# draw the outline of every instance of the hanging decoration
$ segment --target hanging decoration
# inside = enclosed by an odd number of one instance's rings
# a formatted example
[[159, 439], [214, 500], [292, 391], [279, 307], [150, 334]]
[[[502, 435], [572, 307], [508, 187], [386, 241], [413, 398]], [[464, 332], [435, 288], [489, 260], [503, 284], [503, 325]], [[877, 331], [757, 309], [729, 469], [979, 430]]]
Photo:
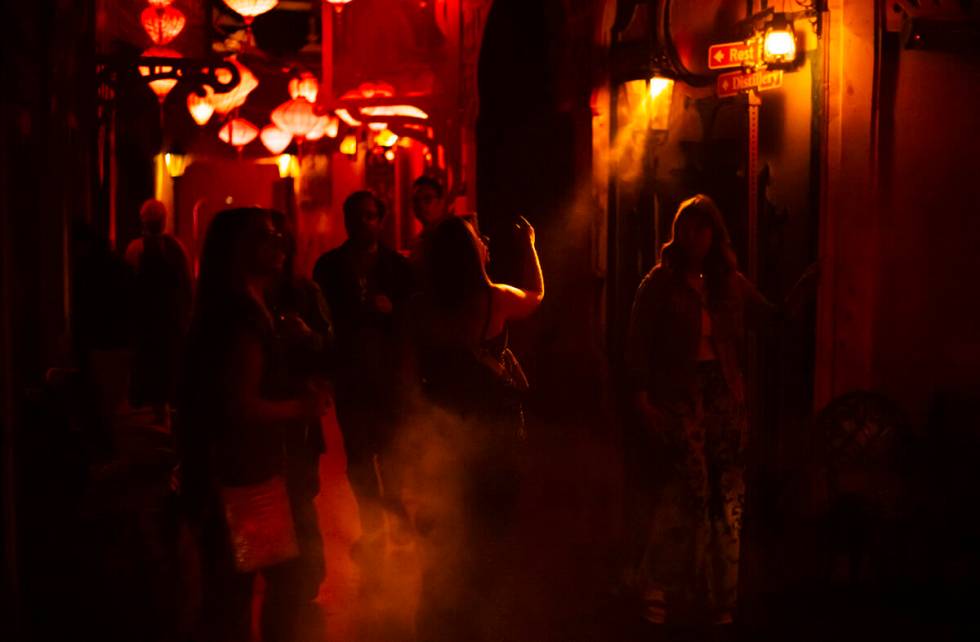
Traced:
[[[177, 78], [160, 78], [148, 82], [149, 87], [157, 97], [162, 106], [162, 104], [169, 93], [178, 82]], [[181, 54], [174, 50], [162, 47], [151, 47], [143, 52], [143, 57], [168, 58], [182, 58]], [[152, 68], [148, 65], [141, 65], [137, 68], [142, 77], [150, 76], [150, 74], [169, 73], [173, 72], [174, 67], [165, 65], [153, 65]]]
[[204, 86], [205, 95], [201, 96], [194, 92], [190, 92], [187, 97], [187, 104], [190, 115], [197, 125], [204, 126], [211, 118], [215, 110], [212, 100], [214, 93], [210, 87]]
[[357, 138], [353, 135], [347, 135], [342, 141], [339, 148], [341, 153], [350, 156], [356, 155], [358, 150]]
[[259, 132], [258, 128], [249, 121], [243, 118], [236, 118], [229, 121], [223, 126], [219, 132], [219, 138], [226, 143], [236, 148], [241, 152], [242, 148], [250, 143], [258, 136]]
[[273, 124], [269, 124], [262, 128], [260, 135], [260, 139], [268, 151], [272, 154], [277, 155], [282, 153], [289, 145], [292, 140], [292, 135]]
[[296, 137], [305, 137], [319, 123], [319, 117], [315, 114], [313, 103], [301, 97], [292, 99], [282, 104], [271, 113], [271, 120], [276, 126]]
[[278, 4], [278, 0], [223, 0], [226, 5], [241, 16], [247, 25], [251, 25], [255, 17], [263, 14], [273, 9]]
[[387, 148], [393, 147], [398, 141], [400, 137], [389, 129], [385, 129], [376, 135], [374, 140], [377, 145]]
[[176, 38], [184, 28], [186, 21], [184, 14], [179, 10], [171, 6], [154, 7], [150, 6], [141, 12], [141, 22], [144, 29], [155, 45], [163, 45], [167, 44]]
[[339, 133], [339, 127], [340, 121], [338, 117], [332, 116], [328, 116], [328, 122], [325, 129], [325, 133], [329, 138], [333, 139], [337, 137]]
[[[233, 57], [228, 60], [238, 69], [240, 76], [239, 84], [229, 92], [213, 94], [210, 100], [214, 107], [214, 111], [223, 116], [244, 104], [248, 96], [259, 84], [257, 79], [253, 73], [236, 59]], [[231, 77], [231, 73], [225, 69], [218, 69], [216, 73], [217, 79], [221, 82], [227, 82]]]
[[302, 97], [312, 103], [316, 103], [319, 87], [318, 79], [312, 73], [305, 72], [299, 76], [291, 79], [288, 86], [290, 96], [294, 99]]
[[410, 105], [383, 105], [381, 106], [369, 106], [361, 107], [360, 110], [364, 116], [373, 117], [398, 117], [418, 119], [424, 120], [429, 118], [428, 113], [417, 107]]

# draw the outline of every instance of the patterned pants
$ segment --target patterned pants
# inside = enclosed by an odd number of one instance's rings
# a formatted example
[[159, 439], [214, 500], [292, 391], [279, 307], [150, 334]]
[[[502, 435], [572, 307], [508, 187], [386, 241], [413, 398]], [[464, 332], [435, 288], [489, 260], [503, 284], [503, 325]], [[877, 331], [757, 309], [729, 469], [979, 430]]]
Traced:
[[699, 365], [699, 398], [692, 408], [669, 415], [660, 474], [644, 499], [646, 534], [638, 578], [647, 619], [654, 622], [675, 621], [728, 622], [736, 605], [740, 539], [745, 488], [743, 455], [747, 429], [744, 408], [733, 399], [717, 361]]

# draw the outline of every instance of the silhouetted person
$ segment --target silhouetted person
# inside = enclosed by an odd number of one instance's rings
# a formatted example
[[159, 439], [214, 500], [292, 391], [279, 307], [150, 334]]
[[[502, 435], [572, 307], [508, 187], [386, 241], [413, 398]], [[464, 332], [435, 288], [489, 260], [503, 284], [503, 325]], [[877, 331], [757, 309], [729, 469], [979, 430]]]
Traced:
[[180, 242], [173, 236], [164, 232], [167, 215], [166, 206], [158, 200], [150, 199], [143, 203], [140, 214], [143, 230], [142, 236], [131, 242], [124, 257], [135, 273], [133, 328], [134, 357], [131, 396], [134, 405], [151, 404], [162, 416], [165, 405], [174, 401], [178, 362], [191, 311], [192, 283], [186, 252]]
[[412, 208], [414, 216], [422, 225], [425, 231], [451, 215], [444, 186], [437, 179], [426, 175], [422, 175], [414, 181], [412, 191]]
[[[425, 236], [420, 259], [422, 289], [413, 306], [417, 368], [424, 399], [449, 415], [444, 447], [451, 452], [447, 460], [458, 463], [458, 469], [435, 474], [436, 479], [445, 475], [459, 486], [458, 506], [427, 516], [426, 499], [450, 492], [445, 488], [418, 488], [414, 494], [420, 503], [418, 521], [428, 550], [419, 625], [420, 640], [502, 640], [515, 628], [513, 613], [514, 535], [515, 515], [525, 457], [525, 432], [522, 399], [528, 385], [520, 366], [508, 347], [508, 322], [530, 316], [544, 297], [544, 282], [535, 246], [534, 230], [523, 218], [518, 226], [532, 280], [524, 289], [492, 282], [486, 274], [487, 248], [473, 226], [462, 218], [450, 217], [434, 226]], [[433, 473], [407, 473], [407, 479], [424, 480]]]
[[[380, 242], [385, 207], [380, 199], [371, 192], [359, 190], [345, 200], [343, 208], [348, 241], [321, 256], [314, 267], [314, 279], [321, 288], [333, 317], [337, 344], [336, 411], [346, 450], [348, 478], [358, 503], [363, 535], [352, 552], [364, 572], [362, 585], [369, 590], [375, 586], [383, 547], [384, 525], [382, 488], [385, 473], [384, 458], [397, 417], [398, 383], [396, 320], [410, 292], [412, 275], [406, 259]], [[390, 497], [396, 492], [389, 487], [386, 494]]]
[[[646, 487], [640, 491], [640, 532], [644, 540], [635, 579], [644, 601], [644, 618], [656, 624], [674, 622], [730, 624], [736, 608], [741, 529], [745, 490], [744, 471], [748, 427], [741, 359], [746, 325], [771, 317], [776, 310], [739, 271], [721, 212], [710, 198], [701, 194], [682, 203], [675, 216], [671, 241], [663, 248], [660, 263], [644, 278], [636, 293], [626, 354], [634, 387], [634, 402], [648, 446]], [[792, 304], [804, 278], [788, 297]]]
[[[296, 558], [272, 568], [265, 574], [267, 581], [263, 605], [263, 642], [272, 642], [321, 637], [322, 615], [314, 603], [325, 575], [323, 545], [314, 500], [320, 489], [319, 461], [326, 448], [320, 420], [306, 422], [296, 430], [287, 431], [284, 435], [286, 479], [300, 553]], [[294, 274], [295, 238], [284, 214], [274, 211], [272, 217], [275, 227], [283, 237], [285, 258], [282, 271], [266, 296], [284, 352], [285, 364], [285, 384], [290, 394], [302, 395], [311, 377], [325, 379], [332, 375], [332, 357], [334, 340], [331, 316], [318, 286], [312, 280]]]
[[[282, 563], [251, 565], [264, 575], [273, 599], [306, 599], [278, 583], [293, 577], [286, 567], [290, 563], [284, 550], [241, 550], [243, 531], [231, 527], [233, 496], [288, 484], [287, 444], [325, 413], [330, 398], [312, 379], [302, 391], [288, 376], [283, 349], [264, 295], [281, 275], [285, 258], [284, 243], [268, 211], [256, 208], [221, 211], [209, 225], [203, 248], [195, 309], [191, 325], [178, 419], [178, 440], [183, 466], [182, 491], [186, 506], [201, 532], [204, 583], [202, 620], [207, 640], [249, 640], [254, 571], [243, 570], [255, 556], [268, 552]], [[290, 504], [297, 517], [271, 525], [283, 537], [290, 528], [302, 529], [304, 507], [289, 489], [287, 500], [269, 490], [265, 495]], [[246, 502], [246, 519], [260, 505]], [[269, 525], [252, 518], [252, 526], [270, 530]]]

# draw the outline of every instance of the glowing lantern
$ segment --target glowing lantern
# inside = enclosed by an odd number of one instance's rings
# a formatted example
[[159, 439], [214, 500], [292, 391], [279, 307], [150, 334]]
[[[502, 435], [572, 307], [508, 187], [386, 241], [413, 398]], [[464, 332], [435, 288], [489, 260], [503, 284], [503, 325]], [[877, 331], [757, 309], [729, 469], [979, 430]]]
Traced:
[[[244, 104], [248, 96], [258, 85], [258, 80], [250, 70], [234, 58], [228, 59], [238, 70], [240, 77], [239, 84], [229, 91], [224, 93], [214, 93], [210, 100], [214, 107], [214, 111], [221, 115], [225, 115]], [[219, 82], [226, 83], [231, 80], [231, 72], [223, 68], [217, 68], [216, 77]]]
[[246, 24], [251, 24], [255, 17], [271, 10], [278, 4], [278, 0], [224, 0], [224, 3], [235, 12], [242, 16]]
[[343, 154], [352, 156], [357, 154], [357, 141], [356, 137], [352, 135], [347, 135], [340, 144], [340, 152]]
[[[148, 83], [151, 90], [156, 94], [158, 101], [162, 104], [169, 93], [177, 83], [177, 78], [162, 78], [153, 80]], [[172, 58], [181, 58], [181, 54], [171, 49], [159, 47], [154, 47], [143, 51], [143, 57]], [[167, 65], [154, 65], [152, 68], [148, 65], [140, 65], [138, 68], [140, 74], [144, 77], [148, 76], [152, 73], [168, 73], [173, 71], [174, 67]]]
[[319, 117], [315, 114], [312, 103], [301, 97], [287, 101], [275, 109], [271, 115], [272, 122], [278, 127], [294, 136], [305, 137], [319, 123]]
[[385, 153], [384, 155], [386, 159], [390, 162], [394, 161], [396, 157], [395, 151], [391, 149], [388, 149]]
[[148, 0], [149, 5], [154, 8], [161, 8], [169, 6], [173, 4], [173, 0]]
[[203, 126], [209, 121], [215, 110], [214, 106], [212, 102], [213, 91], [209, 86], [205, 86], [206, 96], [201, 96], [194, 92], [189, 93], [187, 97], [187, 102], [188, 110], [192, 118], [199, 126]]
[[350, 3], [353, 0], [327, 0], [327, 2], [333, 6], [338, 13], [343, 10], [344, 6]]
[[164, 160], [168, 173], [171, 178], [175, 178], [183, 176], [187, 161], [187, 157], [183, 155], [170, 153], [164, 153]]
[[306, 140], [314, 141], [322, 138], [325, 134], [327, 125], [329, 124], [329, 116], [322, 116], [319, 117], [316, 125], [305, 136]]
[[372, 122], [368, 123], [368, 127], [371, 131], [380, 132], [385, 131], [388, 127], [388, 123], [378, 122]]
[[277, 159], [277, 164], [279, 171], [280, 178], [295, 177], [299, 175], [299, 166], [297, 160], [294, 156], [287, 154], [282, 154]]
[[317, 78], [310, 73], [305, 73], [300, 76], [291, 79], [288, 87], [290, 96], [294, 99], [302, 97], [312, 103], [316, 102], [319, 86]]
[[338, 117], [351, 127], [357, 127], [361, 125], [361, 121], [354, 118], [347, 109], [340, 109], [334, 110]]
[[240, 151], [243, 147], [251, 142], [258, 136], [259, 132], [256, 126], [246, 119], [240, 118], [236, 118], [229, 121], [223, 126], [219, 132], [219, 138], [226, 143], [235, 147]]
[[386, 128], [375, 137], [375, 142], [378, 146], [389, 148], [397, 144], [399, 138], [396, 134]]
[[792, 27], [784, 14], [775, 14], [764, 35], [763, 46], [763, 59], [768, 64], [791, 63], [796, 57], [796, 39]]
[[144, 9], [141, 15], [141, 22], [147, 34], [156, 45], [163, 45], [168, 43], [178, 36], [185, 26], [186, 20], [184, 14], [177, 9], [169, 6], [155, 8], [151, 7]]
[[328, 117], [328, 122], [325, 129], [325, 133], [328, 137], [333, 139], [337, 137], [339, 132], [339, 118], [335, 117]]
[[281, 154], [289, 145], [292, 140], [292, 135], [272, 124], [266, 126], [261, 130], [260, 135], [262, 142], [269, 152], [276, 155]]

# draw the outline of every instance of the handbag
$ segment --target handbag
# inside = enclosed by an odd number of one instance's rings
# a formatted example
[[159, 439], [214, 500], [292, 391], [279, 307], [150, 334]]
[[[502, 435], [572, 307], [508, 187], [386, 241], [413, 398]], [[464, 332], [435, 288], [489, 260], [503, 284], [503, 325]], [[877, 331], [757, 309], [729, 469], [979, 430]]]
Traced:
[[235, 567], [239, 572], [250, 573], [298, 557], [299, 551], [291, 508], [284, 478], [280, 476], [275, 476], [264, 482], [245, 486], [224, 486], [220, 488], [221, 502], [228, 530]]

